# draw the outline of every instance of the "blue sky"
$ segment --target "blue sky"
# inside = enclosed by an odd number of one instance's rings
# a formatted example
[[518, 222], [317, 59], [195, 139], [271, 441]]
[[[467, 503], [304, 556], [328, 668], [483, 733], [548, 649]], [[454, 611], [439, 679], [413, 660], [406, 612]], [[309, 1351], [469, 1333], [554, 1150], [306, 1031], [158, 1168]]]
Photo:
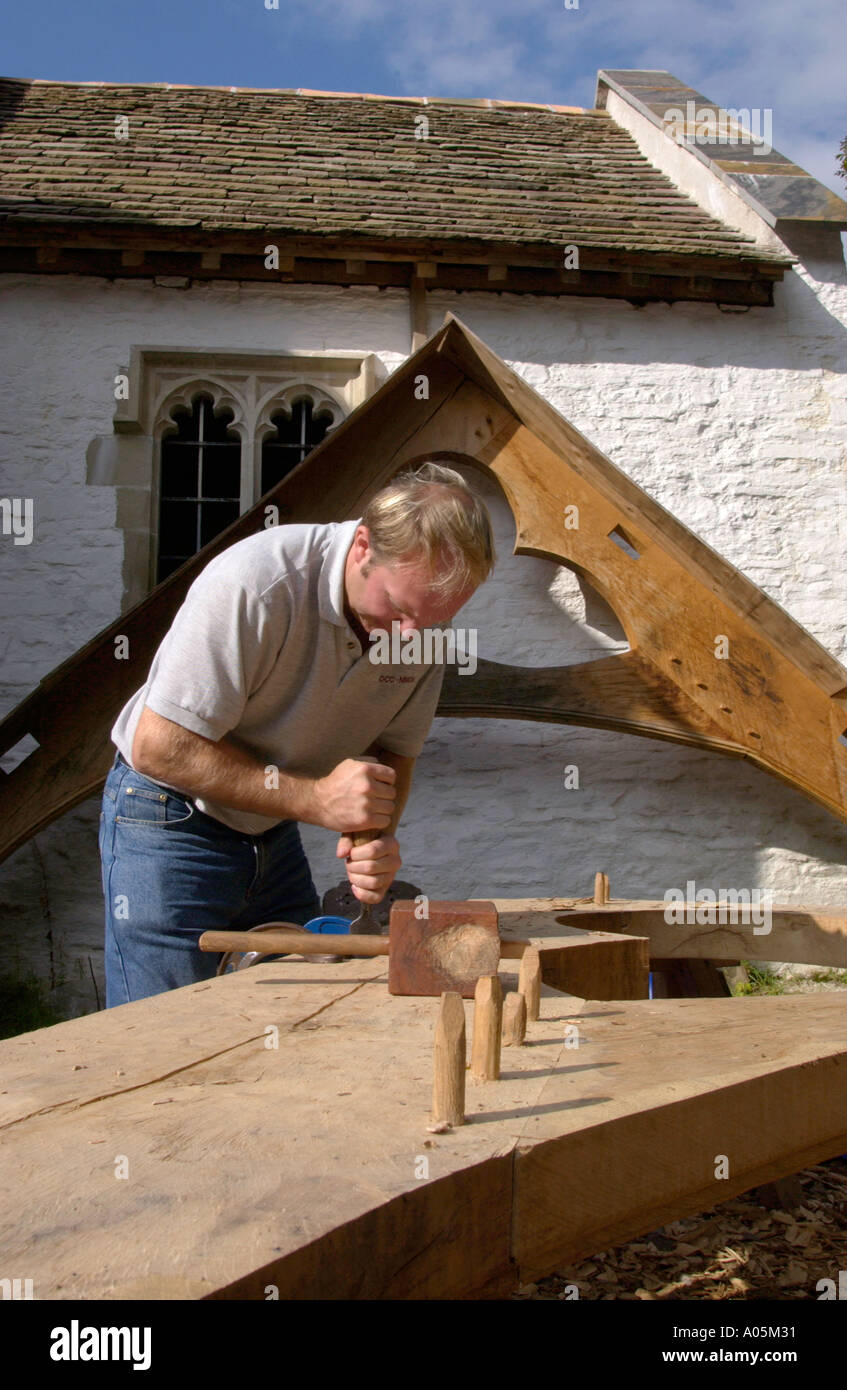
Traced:
[[847, 132], [847, 82], [845, 78], [845, 0], [580, 0], [577, 8], [566, 8], [564, 0], [278, 0], [279, 9], [266, 8], [271, 0], [54, 0], [19, 0], [4, 16], [2, 75], [12, 77], [320, 89], [404, 95], [488, 97], [591, 106], [598, 68], [665, 68], [723, 106], [773, 111], [773, 145], [845, 197], [847, 184], [835, 174], [836, 150]]

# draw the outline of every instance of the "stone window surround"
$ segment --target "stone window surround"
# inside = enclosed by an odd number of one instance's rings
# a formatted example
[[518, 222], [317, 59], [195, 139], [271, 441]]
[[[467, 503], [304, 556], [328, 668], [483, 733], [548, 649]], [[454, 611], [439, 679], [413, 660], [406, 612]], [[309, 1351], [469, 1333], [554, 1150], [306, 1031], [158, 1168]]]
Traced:
[[132, 346], [129, 369], [117, 369], [129, 379], [128, 399], [116, 401], [112, 434], [95, 437], [87, 449], [87, 484], [114, 487], [116, 500], [115, 526], [124, 536], [122, 613], [146, 596], [155, 584], [159, 498], [159, 445], [175, 407], [187, 405], [200, 390], [212, 394], [216, 411], [225, 407], [234, 412], [231, 427], [242, 440], [242, 485], [240, 508], [242, 513], [258, 500], [261, 474], [261, 449], [264, 438], [275, 431], [270, 417], [304, 394], [312, 399], [315, 409], [329, 409], [334, 419], [329, 432], [377, 389], [379, 362], [372, 352], [319, 350], [298, 352], [217, 348], [208, 350], [161, 346]]

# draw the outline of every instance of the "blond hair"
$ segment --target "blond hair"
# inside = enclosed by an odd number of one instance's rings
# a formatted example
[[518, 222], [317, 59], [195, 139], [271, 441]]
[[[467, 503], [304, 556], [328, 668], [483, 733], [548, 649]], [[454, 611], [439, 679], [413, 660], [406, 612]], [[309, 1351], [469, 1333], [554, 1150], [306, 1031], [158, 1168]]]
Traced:
[[433, 577], [429, 592], [444, 599], [487, 580], [496, 562], [491, 522], [485, 505], [457, 471], [429, 461], [416, 468], [404, 470], [367, 503], [360, 522], [367, 527], [375, 564], [410, 569], [427, 568]]

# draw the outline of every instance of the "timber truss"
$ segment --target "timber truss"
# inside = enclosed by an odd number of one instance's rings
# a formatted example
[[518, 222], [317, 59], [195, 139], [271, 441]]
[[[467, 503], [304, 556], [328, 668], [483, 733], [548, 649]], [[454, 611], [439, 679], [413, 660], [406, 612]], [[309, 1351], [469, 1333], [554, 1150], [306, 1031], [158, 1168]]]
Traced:
[[[100, 787], [113, 757], [108, 733], [121, 707], [139, 685], [191, 582], [214, 555], [263, 526], [268, 502], [277, 504], [281, 523], [337, 521], [361, 515], [367, 499], [404, 466], [429, 457], [476, 464], [498, 480], [517, 522], [516, 553], [539, 556], [569, 567], [587, 580], [615, 611], [627, 636], [629, 651], [589, 662], [538, 669], [480, 661], [473, 677], [448, 667], [438, 714], [539, 720], [598, 727], [682, 743], [755, 763], [847, 821], [847, 671], [778, 605], [636, 485], [451, 314], [440, 330], [271, 492], [165, 582], [46, 678], [0, 725], [0, 753], [29, 735], [40, 745], [0, 783], [0, 858]], [[115, 638], [128, 637], [131, 661], [115, 660]]]

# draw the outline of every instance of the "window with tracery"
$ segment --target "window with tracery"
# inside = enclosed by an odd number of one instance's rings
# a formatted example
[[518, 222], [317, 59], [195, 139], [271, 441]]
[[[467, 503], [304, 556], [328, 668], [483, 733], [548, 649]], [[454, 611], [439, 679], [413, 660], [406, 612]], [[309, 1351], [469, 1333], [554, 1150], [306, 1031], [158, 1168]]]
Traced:
[[232, 425], [234, 413], [227, 405], [216, 405], [211, 393], [202, 391], [193, 396], [190, 406], [175, 405], [162, 435], [160, 451], [158, 541], [156, 582], [161, 582], [235, 520], [246, 509], [277, 484], [318, 445], [341, 416], [339, 412], [303, 393], [292, 400], [289, 407], [272, 411], [269, 418], [270, 432], [265, 433], [259, 448], [258, 478], [253, 479], [248, 449]]
[[190, 410], [179, 406], [172, 411], [173, 430], [162, 438], [161, 451], [157, 583], [164, 579], [236, 519], [240, 512], [242, 440], [230, 427], [234, 413], [226, 408], [216, 415], [211, 395], [196, 395]]
[[290, 415], [284, 411], [276, 412], [270, 418], [276, 432], [263, 440], [261, 454], [261, 493], [263, 494], [279, 483], [322, 440], [333, 423], [333, 416], [326, 407], [315, 409], [311, 398], [304, 396], [292, 402]]
[[290, 351], [285, 349], [196, 348], [134, 345], [120, 380], [112, 432], [92, 440], [86, 457], [90, 483], [115, 488], [115, 524], [124, 537], [122, 610], [128, 609], [170, 576], [279, 483], [355, 409], [377, 389], [379, 365], [374, 353], [349, 350]]

